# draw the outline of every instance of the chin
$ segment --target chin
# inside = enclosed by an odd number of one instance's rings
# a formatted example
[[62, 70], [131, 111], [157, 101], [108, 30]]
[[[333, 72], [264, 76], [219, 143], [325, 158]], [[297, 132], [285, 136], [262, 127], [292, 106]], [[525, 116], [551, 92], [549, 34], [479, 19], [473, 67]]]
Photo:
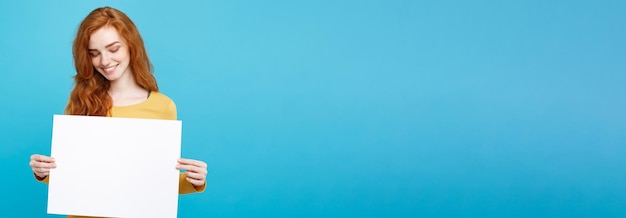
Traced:
[[110, 81], [114, 81], [120, 78], [120, 76], [118, 75], [103, 75], [105, 79], [109, 80]]
[[119, 76], [116, 76], [112, 77], [108, 77], [107, 79], [110, 81], [115, 81], [119, 79], [121, 77]]

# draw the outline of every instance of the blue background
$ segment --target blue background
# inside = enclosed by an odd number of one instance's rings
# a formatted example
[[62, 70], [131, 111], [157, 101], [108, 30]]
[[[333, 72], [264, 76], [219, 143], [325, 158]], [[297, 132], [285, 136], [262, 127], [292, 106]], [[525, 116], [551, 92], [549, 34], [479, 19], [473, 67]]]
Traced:
[[31, 153], [49, 154], [53, 114], [62, 113], [72, 86], [73, 67], [70, 47], [79, 22], [93, 9], [107, 4], [122, 10], [137, 24], [144, 38], [162, 92], [175, 100], [183, 127], [183, 156], [205, 160], [209, 165], [208, 185], [205, 193], [180, 196], [178, 217], [626, 217], [626, 43], [626, 1], [370, 1], [366, 0], [324, 1], [72, 1], [0, 1], [0, 134], [2, 180], [0, 210], [3, 217], [46, 217], [47, 186], [34, 181], [28, 162]]

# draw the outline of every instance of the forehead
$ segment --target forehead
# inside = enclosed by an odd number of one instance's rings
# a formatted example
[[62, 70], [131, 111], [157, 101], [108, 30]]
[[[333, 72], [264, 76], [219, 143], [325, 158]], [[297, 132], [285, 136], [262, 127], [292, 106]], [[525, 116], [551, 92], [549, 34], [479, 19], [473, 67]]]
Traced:
[[121, 42], [122, 41], [116, 29], [112, 27], [108, 26], [105, 26], [93, 32], [90, 37], [89, 44], [89, 49], [102, 49], [106, 46], [112, 43], [117, 41]]

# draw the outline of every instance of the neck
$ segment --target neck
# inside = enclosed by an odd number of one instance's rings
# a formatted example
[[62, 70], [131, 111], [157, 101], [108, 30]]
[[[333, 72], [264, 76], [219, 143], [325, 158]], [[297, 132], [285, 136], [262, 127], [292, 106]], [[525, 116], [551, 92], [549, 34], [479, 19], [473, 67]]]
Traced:
[[111, 96], [113, 100], [113, 104], [115, 105], [117, 101], [131, 97], [140, 96], [146, 95], [147, 92], [148, 91], [138, 85], [135, 80], [130, 71], [123, 74], [124, 75], [116, 80], [110, 82], [110, 86], [108, 92], [109, 96]]

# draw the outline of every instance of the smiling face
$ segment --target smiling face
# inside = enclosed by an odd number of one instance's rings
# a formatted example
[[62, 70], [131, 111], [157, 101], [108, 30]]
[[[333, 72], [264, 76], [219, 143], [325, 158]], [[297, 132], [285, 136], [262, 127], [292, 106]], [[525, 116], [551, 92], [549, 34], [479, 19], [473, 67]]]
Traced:
[[108, 26], [104, 26], [93, 33], [90, 37], [88, 50], [90, 55], [93, 67], [107, 79], [112, 82], [128, 76], [132, 73], [129, 67], [130, 59], [129, 51], [128, 47], [119, 35], [115, 28]]

